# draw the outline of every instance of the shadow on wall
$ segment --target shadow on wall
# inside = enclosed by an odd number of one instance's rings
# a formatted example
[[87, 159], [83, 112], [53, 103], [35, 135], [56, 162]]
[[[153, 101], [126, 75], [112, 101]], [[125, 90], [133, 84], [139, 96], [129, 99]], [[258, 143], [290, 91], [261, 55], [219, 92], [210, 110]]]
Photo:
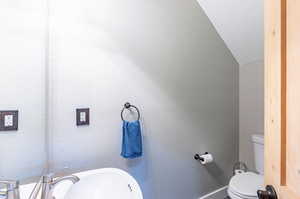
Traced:
[[[63, 168], [65, 164], [71, 165], [75, 168], [118, 167], [129, 171], [141, 185], [146, 199], [160, 198], [197, 198], [226, 184], [231, 174], [233, 164], [237, 159], [238, 132], [237, 128], [238, 66], [230, 53], [199, 6], [196, 1], [164, 0], [141, 1], [131, 0], [119, 1], [109, 0], [76, 0], [71, 8], [66, 0], [53, 0], [54, 13], [52, 17], [53, 67], [53, 113], [55, 114], [53, 124], [53, 153], [55, 169]], [[125, 160], [120, 157], [121, 133], [120, 108], [128, 100], [140, 108], [142, 116], [145, 155], [141, 159]], [[91, 127], [78, 129], [72, 125], [73, 111], [79, 105], [91, 107]], [[193, 159], [194, 154], [208, 151], [214, 155], [215, 163], [204, 167]], [[63, 18], [67, 7], [69, 15]], [[72, 132], [72, 140], [70, 140], [70, 132]]]

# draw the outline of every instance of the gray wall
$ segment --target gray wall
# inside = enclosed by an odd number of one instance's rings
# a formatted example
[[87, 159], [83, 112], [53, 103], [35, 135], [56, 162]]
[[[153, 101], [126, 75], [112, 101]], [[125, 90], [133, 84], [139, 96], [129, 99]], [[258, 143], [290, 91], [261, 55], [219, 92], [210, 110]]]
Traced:
[[[14, 178], [21, 179], [38, 175], [46, 164], [46, 148], [49, 147], [50, 166], [53, 171], [60, 171], [67, 167], [71, 170], [80, 170], [105, 167], [117, 167], [129, 171], [141, 185], [146, 199], [194, 199], [227, 184], [233, 164], [238, 158], [238, 65], [195, 0], [151, 0], [147, 1], [129, 0], [72, 0], [49, 0], [50, 10], [50, 41], [47, 43], [47, 1], [29, 0], [6, 0], [0, 3], [0, 20], [1, 24], [0, 39], [0, 71], [3, 75], [0, 80], [1, 85], [11, 85], [1, 87], [0, 109], [20, 109], [20, 124], [18, 133], [0, 134], [1, 145], [0, 178]], [[121, 133], [120, 109], [125, 101], [130, 101], [141, 109], [142, 117], [145, 155], [141, 159], [127, 161], [120, 157]], [[91, 126], [75, 127], [75, 110], [79, 107], [91, 107]], [[215, 156], [215, 163], [204, 167], [193, 159], [194, 153], [210, 151]], [[49, 99], [46, 99], [46, 75], [49, 77]], [[45, 121], [49, 121], [49, 138], [46, 134], [47, 131]], [[47, 119], [45, 107], [49, 107], [50, 115]], [[46, 68], [49, 63], [50, 74], [46, 74]]]
[[[62, 170], [65, 166], [75, 170], [91, 168], [118, 167], [129, 171], [141, 185], [146, 199], [194, 199], [227, 184], [234, 163], [238, 158], [238, 65], [195, 0], [151, 0], [147, 1], [133, 0], [75, 0], [71, 2], [67, 0], [50, 0], [50, 63], [51, 97], [50, 102], [51, 118], [51, 161], [53, 170]], [[125, 101], [131, 102], [141, 109], [142, 117], [145, 155], [141, 159], [127, 161], [120, 157], [121, 133], [120, 109]], [[91, 111], [91, 125], [86, 127], [75, 127], [75, 110], [79, 107], [89, 107]], [[216, 159], [214, 164], [203, 167], [192, 158], [195, 153], [210, 151]]]
[[239, 73], [239, 91], [240, 95], [239, 100], [239, 159], [247, 164], [251, 170], [255, 170], [254, 153], [253, 145], [250, 137], [254, 134], [264, 134], [264, 65], [263, 60], [259, 60], [245, 65], [240, 66]]

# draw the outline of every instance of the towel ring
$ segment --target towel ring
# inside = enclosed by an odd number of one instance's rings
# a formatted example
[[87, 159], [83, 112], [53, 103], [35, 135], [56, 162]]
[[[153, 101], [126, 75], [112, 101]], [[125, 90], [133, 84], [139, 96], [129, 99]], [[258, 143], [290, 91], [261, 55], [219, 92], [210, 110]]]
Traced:
[[124, 105], [124, 107], [121, 112], [121, 118], [124, 122], [125, 121], [123, 115], [125, 109], [127, 109], [134, 108], [138, 114], [138, 119], [136, 120], [140, 120], [140, 112], [138, 108], [136, 106], [132, 105], [128, 102], [127, 101]]

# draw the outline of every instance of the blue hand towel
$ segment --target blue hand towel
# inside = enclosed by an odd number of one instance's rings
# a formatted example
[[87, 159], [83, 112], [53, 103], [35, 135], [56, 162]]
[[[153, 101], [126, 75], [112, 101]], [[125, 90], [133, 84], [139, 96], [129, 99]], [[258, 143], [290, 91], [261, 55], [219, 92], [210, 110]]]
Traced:
[[129, 159], [140, 157], [142, 156], [142, 139], [140, 122], [138, 121], [130, 122], [126, 121], [123, 121], [123, 134], [122, 149], [121, 156], [123, 156], [125, 158], [131, 158]]

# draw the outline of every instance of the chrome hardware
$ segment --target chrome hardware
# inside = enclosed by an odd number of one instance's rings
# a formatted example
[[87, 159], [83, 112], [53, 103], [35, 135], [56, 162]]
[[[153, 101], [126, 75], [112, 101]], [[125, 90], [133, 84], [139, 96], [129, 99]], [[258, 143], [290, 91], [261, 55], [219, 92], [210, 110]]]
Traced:
[[260, 190], [257, 191], [258, 198], [261, 199], [278, 199], [276, 192], [273, 186], [269, 185], [266, 186], [266, 191]]
[[0, 196], [4, 198], [5, 199], [20, 199], [19, 188], [19, 181], [7, 180], [0, 180], [0, 184], [5, 185], [5, 188], [2, 190], [0, 190]]
[[55, 177], [54, 174], [50, 174], [48, 175], [42, 176], [41, 181], [41, 199], [53, 199], [52, 193], [55, 186], [61, 182], [67, 180], [71, 181], [73, 184], [77, 183], [80, 179], [76, 176], [73, 175], [61, 177]]
[[[194, 159], [200, 161], [204, 161], [204, 158], [200, 156], [202, 156], [202, 155], [196, 154], [194, 155]], [[203, 155], [206, 155], [210, 153], [207, 152], [206, 151]]]
[[139, 109], [135, 106], [131, 104], [128, 102], [127, 101], [124, 105], [123, 109], [121, 111], [121, 118], [124, 122], [125, 120], [123, 116], [124, 111], [127, 109], [134, 108], [136, 111], [138, 115], [137, 120], [140, 120], [141, 115]]
[[247, 165], [243, 162], [238, 162], [234, 164], [233, 169], [233, 175], [237, 174], [234, 172], [237, 170], [241, 170], [245, 172], [249, 171], [248, 170], [248, 169]]
[[[33, 189], [29, 199], [55, 199], [52, 195], [53, 190], [57, 184], [58, 184], [63, 181], [68, 180], [72, 182], [73, 184], [77, 183], [80, 179], [76, 176], [73, 175], [61, 177], [55, 177], [53, 173], [48, 175], [42, 176]], [[0, 189], [0, 198], [7, 199], [20, 199], [19, 186], [19, 181], [1, 180], [0, 181], [0, 186], [1, 184], [5, 186], [3, 189]]]

